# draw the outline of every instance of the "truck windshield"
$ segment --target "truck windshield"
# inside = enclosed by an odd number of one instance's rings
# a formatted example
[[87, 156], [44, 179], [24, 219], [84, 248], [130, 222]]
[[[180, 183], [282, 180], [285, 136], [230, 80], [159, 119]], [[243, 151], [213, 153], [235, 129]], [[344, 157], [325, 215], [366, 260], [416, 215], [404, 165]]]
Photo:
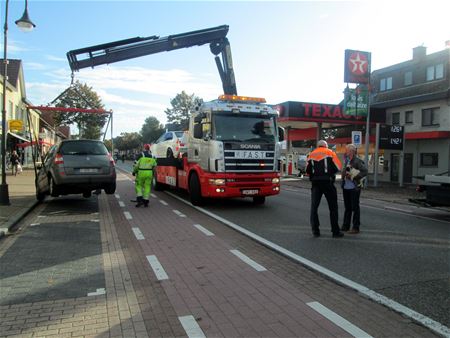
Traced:
[[237, 114], [233, 114], [229, 113], [225, 114], [220, 113], [215, 115], [213, 123], [214, 127], [214, 136], [216, 140], [221, 141], [250, 142], [273, 143], [276, 138], [276, 130], [274, 118], [273, 116], [267, 116], [241, 113]]

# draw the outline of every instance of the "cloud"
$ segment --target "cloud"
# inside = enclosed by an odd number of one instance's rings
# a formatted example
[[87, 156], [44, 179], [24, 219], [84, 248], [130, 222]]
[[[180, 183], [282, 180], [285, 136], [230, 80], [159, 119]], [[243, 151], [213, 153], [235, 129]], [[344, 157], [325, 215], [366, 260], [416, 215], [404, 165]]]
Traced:
[[[30, 49], [26, 47], [24, 47], [22, 43], [14, 40], [13, 39], [9, 39], [7, 44], [7, 48], [8, 54], [15, 54], [30, 51]], [[0, 45], [0, 50], [4, 51], [2, 50], [4, 50], [3, 38], [2, 41]]]
[[66, 62], [68, 60], [65, 58], [56, 56], [48, 54], [49, 55], [45, 55], [45, 58], [50, 61], [62, 62]]
[[24, 67], [28, 70], [43, 70], [47, 68], [44, 64], [34, 62], [30, 62], [24, 61]]

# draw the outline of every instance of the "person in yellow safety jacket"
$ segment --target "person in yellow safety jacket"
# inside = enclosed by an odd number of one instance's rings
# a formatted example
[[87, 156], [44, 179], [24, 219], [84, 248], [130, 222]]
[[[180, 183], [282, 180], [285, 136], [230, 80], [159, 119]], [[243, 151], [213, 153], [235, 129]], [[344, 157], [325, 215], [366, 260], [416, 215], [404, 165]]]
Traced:
[[337, 191], [334, 185], [335, 179], [335, 175], [341, 170], [342, 166], [341, 162], [335, 153], [330, 149], [328, 149], [328, 143], [324, 140], [319, 140], [317, 146], [318, 147], [309, 154], [306, 171], [312, 184], [311, 189], [311, 200], [310, 223], [314, 237], [320, 237], [318, 210], [322, 195], [325, 195], [328, 203], [332, 235], [335, 238], [344, 237], [338, 224], [338, 212]]
[[143, 207], [148, 207], [152, 181], [153, 175], [153, 169], [157, 164], [156, 160], [152, 156], [150, 152], [150, 145], [146, 144], [144, 146], [144, 150], [141, 157], [135, 162], [133, 169], [133, 175], [136, 176], [135, 185], [135, 189], [137, 197], [137, 202], [136, 207], [145, 206]]

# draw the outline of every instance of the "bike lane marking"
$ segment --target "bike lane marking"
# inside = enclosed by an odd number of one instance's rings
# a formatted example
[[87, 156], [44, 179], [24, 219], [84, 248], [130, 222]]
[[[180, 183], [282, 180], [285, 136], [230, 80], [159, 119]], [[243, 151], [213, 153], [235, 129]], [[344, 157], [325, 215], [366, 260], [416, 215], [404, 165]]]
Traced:
[[125, 210], [124, 215], [127, 220], [129, 220], [133, 219], [133, 218], [130, 213], [131, 212], [126, 211]]
[[169, 278], [161, 264], [158, 259], [155, 255], [148, 255], [146, 257], [154, 273], [158, 280], [165, 280], [169, 279]]
[[236, 256], [244, 262], [249, 265], [257, 271], [261, 272], [263, 271], [267, 271], [267, 269], [247, 256], [238, 250], [230, 250], [230, 252]]
[[369, 338], [374, 338], [353, 324], [318, 302], [308, 302], [307, 305], [338, 326], [350, 334], [355, 337], [362, 338], [362, 337]]
[[205, 334], [203, 332], [199, 326], [195, 319], [192, 315], [187, 315], [189, 316], [182, 316], [178, 317], [178, 318], [186, 333], [189, 338], [206, 338]]
[[133, 227], [132, 230], [137, 240], [145, 240], [145, 238], [141, 231], [138, 227]]
[[194, 227], [198, 229], [198, 230], [202, 232], [207, 236], [215, 236], [214, 233], [211, 232], [199, 224], [193, 224]]

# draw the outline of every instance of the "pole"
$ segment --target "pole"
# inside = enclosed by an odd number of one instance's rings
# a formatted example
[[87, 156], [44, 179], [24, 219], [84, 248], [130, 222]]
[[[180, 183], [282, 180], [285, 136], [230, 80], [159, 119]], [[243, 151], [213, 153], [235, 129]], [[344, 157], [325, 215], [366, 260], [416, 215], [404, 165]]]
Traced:
[[[399, 161], [400, 161], [399, 166], [399, 187], [403, 187], [404, 185], [404, 158], [405, 142], [405, 138], [403, 135], [402, 148]], [[403, 129], [403, 134], [404, 136], [404, 131]]]
[[376, 187], [378, 186], [378, 177], [379, 149], [379, 145], [380, 127], [380, 123], [376, 123], [376, 135], [375, 146], [374, 165], [374, 181], [373, 186]]
[[8, 63], [7, 58], [7, 34], [8, 28], [7, 24], [8, 18], [8, 10], [9, 0], [6, 0], [5, 16], [4, 31], [4, 45], [3, 72], [4, 76], [3, 77], [2, 113], [2, 130], [1, 153], [1, 163], [2, 167], [1, 172], [2, 180], [1, 178], [0, 193], [0, 205], [10, 205], [8, 186], [6, 180], [6, 144], [7, 136], [6, 113], [6, 98], [7, 66]]
[[113, 132], [113, 113], [111, 110], [110, 114], [111, 124], [111, 148], [112, 156], [114, 156], [114, 149]]
[[[367, 166], [369, 162], [369, 144], [370, 124], [370, 68], [369, 70], [369, 76], [368, 83], [369, 87], [368, 89], [369, 91], [367, 97], [367, 110], [366, 125], [365, 144], [365, 162]], [[368, 183], [368, 175], [365, 184], [366, 188], [368, 184]]]

